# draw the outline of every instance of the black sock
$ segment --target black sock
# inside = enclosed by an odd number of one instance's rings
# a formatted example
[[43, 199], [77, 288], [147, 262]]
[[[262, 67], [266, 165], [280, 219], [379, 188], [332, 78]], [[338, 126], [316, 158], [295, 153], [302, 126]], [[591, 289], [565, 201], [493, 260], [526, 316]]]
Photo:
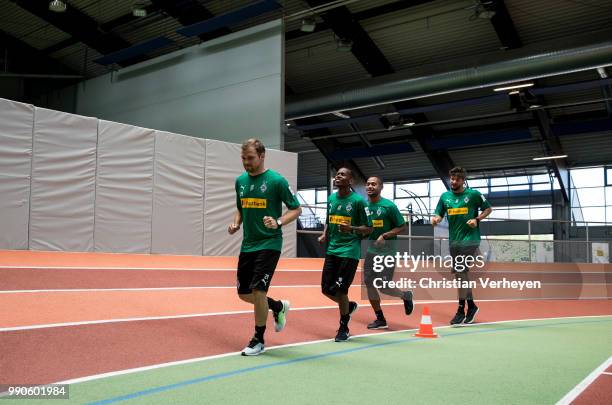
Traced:
[[255, 326], [255, 336], [263, 345], [264, 341], [264, 334], [266, 329], [266, 325], [262, 325], [264, 326]]
[[384, 321], [385, 319], [382, 309], [378, 311], [374, 311], [378, 320], [380, 320]]
[[464, 311], [465, 305], [465, 301], [467, 300], [463, 299], [459, 299], [459, 304], [458, 308], [460, 311]]
[[344, 315], [341, 315], [340, 318], [340, 325], [344, 327], [348, 327], [348, 324], [350, 319], [350, 315], [348, 314]]
[[473, 308], [477, 307], [476, 306], [473, 300], [468, 298], [467, 301], [468, 309]]
[[283, 308], [283, 305], [281, 301], [279, 300], [275, 300], [269, 297], [267, 299], [268, 305], [271, 310], [276, 313], [280, 312]]

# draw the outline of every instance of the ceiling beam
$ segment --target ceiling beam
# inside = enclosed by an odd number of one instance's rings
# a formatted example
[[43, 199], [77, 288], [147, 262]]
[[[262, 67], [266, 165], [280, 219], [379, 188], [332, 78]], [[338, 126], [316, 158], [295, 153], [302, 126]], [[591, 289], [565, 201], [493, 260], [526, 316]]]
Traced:
[[[151, 0], [154, 6], [155, 6], [167, 13], [178, 21], [184, 26], [188, 26], [198, 22], [206, 20], [216, 16], [206, 8], [200, 1], [192, 0]], [[222, 36], [226, 35], [232, 32], [229, 28], [224, 27], [213, 31], [201, 34], [198, 37], [203, 41], [207, 41]]]
[[[100, 28], [100, 24], [93, 18], [73, 7], [68, 6], [65, 12], [61, 13], [57, 13], [49, 10], [47, 1], [33, 0], [15, 0], [16, 4], [45, 21], [53, 25], [57, 28], [71, 35], [73, 38], [104, 55], [126, 48], [133, 45], [114, 33], [104, 31]], [[127, 66], [144, 60], [144, 57], [138, 57], [122, 62], [120, 66]]]
[[490, 6], [488, 5], [484, 8], [489, 8], [496, 13], [494, 15], [490, 20], [501, 43], [503, 48], [508, 49], [513, 49], [522, 47], [523, 45], [517, 30], [505, 4], [504, 0], [494, 0]]
[[[565, 155], [560, 141], [553, 133], [548, 113], [544, 110], [538, 110], [533, 112], [534, 119], [536, 120], [538, 128], [542, 138], [543, 143], [547, 153], [551, 155]], [[570, 183], [568, 167], [566, 159], [554, 159], [549, 161], [551, 166], [560, 186], [563, 197], [566, 202], [570, 202]]]

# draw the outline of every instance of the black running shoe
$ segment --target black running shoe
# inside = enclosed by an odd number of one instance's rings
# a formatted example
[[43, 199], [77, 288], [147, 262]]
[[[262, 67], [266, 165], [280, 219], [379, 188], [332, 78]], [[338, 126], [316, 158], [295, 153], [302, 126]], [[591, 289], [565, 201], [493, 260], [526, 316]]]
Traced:
[[385, 319], [377, 319], [375, 320], [369, 324], [367, 326], [368, 329], [388, 329], [388, 327], [387, 323]]
[[405, 291], [402, 297], [402, 298], [404, 305], [405, 313], [406, 315], [410, 315], [413, 311], [414, 307], [413, 300], [413, 295], [412, 291], [408, 290], [406, 291]]
[[338, 329], [337, 334], [335, 338], [335, 342], [343, 342], [348, 341], [350, 336], [349, 331], [350, 330], [346, 327], [342, 327], [342, 325], [339, 330]]
[[472, 306], [474, 307], [468, 307], [467, 313], [464, 322], [465, 324], [469, 324], [473, 323], [479, 310], [480, 309], [476, 306]]
[[465, 319], [465, 315], [463, 311], [459, 310], [457, 312], [450, 322], [451, 325], [457, 325], [463, 323], [463, 322]]

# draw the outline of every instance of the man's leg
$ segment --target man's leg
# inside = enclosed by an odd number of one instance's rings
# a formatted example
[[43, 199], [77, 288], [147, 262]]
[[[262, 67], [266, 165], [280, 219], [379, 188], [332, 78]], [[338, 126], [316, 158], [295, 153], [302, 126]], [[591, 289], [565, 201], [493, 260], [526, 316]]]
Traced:
[[376, 317], [377, 318], [366, 327], [369, 329], [387, 329], [388, 327], [381, 306], [380, 296], [378, 290], [374, 285], [374, 280], [381, 277], [381, 273], [374, 271], [374, 254], [368, 253], [364, 261], [363, 282], [366, 288], [368, 299]]

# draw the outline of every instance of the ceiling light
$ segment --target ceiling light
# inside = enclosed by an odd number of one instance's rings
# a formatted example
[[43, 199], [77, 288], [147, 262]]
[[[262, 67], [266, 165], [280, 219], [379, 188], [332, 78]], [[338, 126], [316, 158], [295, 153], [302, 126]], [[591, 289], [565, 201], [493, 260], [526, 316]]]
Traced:
[[49, 4], [48, 8], [50, 11], [57, 12], [65, 12], [67, 8], [66, 3], [60, 0], [54, 0], [49, 2]]
[[503, 87], [494, 88], [494, 91], [501, 91], [512, 90], [522, 88], [530, 87], [534, 85], [533, 81], [528, 83], [526, 83], [511, 85]]
[[535, 161], [542, 160], [549, 160], [566, 158], [569, 156], [567, 155], [554, 155], [552, 156], [547, 156], [535, 157], [531, 159]]
[[331, 114], [336, 116], [340, 118], [347, 119], [351, 118], [350, 117], [349, 115], [345, 114], [340, 111], [334, 111], [336, 112], [332, 112]]
[[517, 90], [512, 90], [514, 91], [510, 91], [508, 94], [510, 95], [514, 95], [519, 94], [521, 93]]
[[604, 67], [600, 67], [596, 69], [600, 77], [604, 79], [608, 77], [608, 75]]
[[303, 32], [305, 32], [309, 33], [314, 32], [314, 31], [316, 27], [316, 21], [314, 17], [307, 17], [303, 19], [302, 18], [302, 22], [300, 30]]
[[530, 109], [534, 109], [542, 107], [541, 105], [537, 104], [533, 104], [529, 106]]
[[339, 38], [335, 41], [337, 41], [337, 51], [344, 52], [349, 52], [352, 50], [353, 42], [352, 40], [348, 39]]
[[146, 17], [148, 13], [146, 8], [147, 6], [147, 2], [142, 0], [138, 0], [136, 1], [135, 1], [132, 7], [132, 13], [134, 17]]
[[408, 122], [406, 122], [402, 124], [403, 126], [408, 127], [412, 126], [416, 124], [416, 122], [410, 121]]

